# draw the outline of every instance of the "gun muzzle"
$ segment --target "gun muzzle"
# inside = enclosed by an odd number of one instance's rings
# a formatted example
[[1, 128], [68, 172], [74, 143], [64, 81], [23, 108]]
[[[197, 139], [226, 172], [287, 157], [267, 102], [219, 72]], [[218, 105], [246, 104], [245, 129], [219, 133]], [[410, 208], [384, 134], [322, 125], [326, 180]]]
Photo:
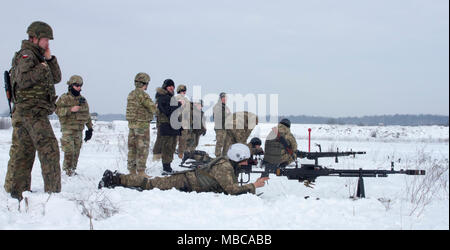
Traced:
[[405, 171], [406, 175], [425, 175], [426, 171], [424, 170], [407, 170]]

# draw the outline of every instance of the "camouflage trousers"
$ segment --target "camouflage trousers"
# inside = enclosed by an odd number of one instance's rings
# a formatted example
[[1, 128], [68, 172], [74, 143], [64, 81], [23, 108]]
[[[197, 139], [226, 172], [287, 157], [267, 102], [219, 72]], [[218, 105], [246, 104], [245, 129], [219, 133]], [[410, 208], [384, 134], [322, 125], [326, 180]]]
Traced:
[[150, 133], [150, 128], [133, 128], [135, 129], [130, 128], [128, 136], [128, 162], [127, 166], [129, 171], [140, 170], [146, 170], [146, 164], [149, 153]]
[[185, 129], [187, 130], [182, 130], [181, 135], [182, 136], [178, 136], [178, 152], [179, 154], [183, 154], [186, 151], [190, 151], [190, 148], [193, 147], [189, 144], [192, 144], [192, 138], [191, 140], [192, 134], [192, 130], [189, 130]]
[[141, 176], [135, 175], [121, 175], [120, 178], [121, 185], [128, 187], [132, 187], [141, 188], [145, 190], [150, 190], [156, 188], [162, 190], [169, 190], [174, 188], [180, 191], [190, 192], [193, 191], [203, 191], [199, 185], [196, 179], [194, 172], [186, 172], [164, 177], [157, 177], [150, 179]]
[[17, 127], [13, 127], [12, 139], [12, 143], [9, 154], [10, 158], [8, 162], [7, 171], [5, 179], [4, 187], [5, 191], [9, 193], [13, 190], [14, 178], [15, 171], [19, 168], [13, 166], [21, 162], [25, 165], [20, 168], [22, 169], [30, 170], [30, 171], [26, 171], [27, 175], [26, 177], [22, 178], [22, 185], [23, 185], [22, 189], [25, 191], [31, 191], [31, 170], [35, 159], [35, 151], [19, 154], [19, 146], [20, 148], [18, 133], [19, 129]]
[[31, 174], [36, 151], [40, 160], [45, 192], [61, 192], [61, 172], [59, 160], [60, 160], [58, 142], [55, 136], [47, 115], [35, 114], [20, 115], [15, 111], [12, 121], [13, 128], [12, 143], [10, 151], [10, 159], [8, 163], [8, 168], [5, 183], [5, 190], [13, 195], [21, 196], [22, 192], [30, 190], [31, 182]]
[[190, 152], [195, 151], [198, 146], [200, 137], [200, 134], [195, 132], [191, 132], [187, 137], [186, 141], [186, 145], [187, 145], [186, 151]]
[[216, 129], [215, 131], [216, 135], [216, 140], [215, 155], [216, 157], [220, 157], [222, 154], [222, 148], [223, 150], [226, 134], [226, 130], [220, 130]]
[[162, 163], [165, 164], [170, 164], [173, 160], [173, 156], [175, 152], [177, 143], [177, 136], [161, 136], [161, 143]]
[[61, 144], [64, 155], [63, 170], [68, 173], [73, 173], [76, 169], [77, 165], [82, 144], [82, 130], [63, 129], [62, 132]]
[[157, 128], [157, 135], [156, 140], [153, 147], [153, 152], [154, 156], [156, 154], [161, 154], [161, 140], [160, 127], [158, 123]]

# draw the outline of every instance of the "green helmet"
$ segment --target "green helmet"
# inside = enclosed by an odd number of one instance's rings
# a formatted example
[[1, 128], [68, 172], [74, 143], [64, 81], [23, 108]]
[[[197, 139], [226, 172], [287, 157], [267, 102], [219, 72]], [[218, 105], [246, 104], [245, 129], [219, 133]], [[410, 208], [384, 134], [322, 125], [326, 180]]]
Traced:
[[185, 85], [179, 85], [177, 88], [177, 93], [183, 92], [187, 91], [187, 89]]
[[148, 84], [150, 80], [150, 76], [146, 73], [141, 72], [137, 74], [135, 78], [135, 86], [140, 88], [141, 87]]
[[71, 76], [69, 80], [68, 79], [67, 83], [69, 86], [74, 84], [78, 84], [83, 85], [83, 80], [81, 76], [77, 75], [72, 75], [74, 76]]
[[34, 22], [29, 26], [27, 30], [27, 34], [31, 37], [35, 37], [39, 39], [42, 38], [47, 38], [53, 40], [53, 32], [51, 27], [46, 23], [39, 21], [35, 21], [37, 22]]

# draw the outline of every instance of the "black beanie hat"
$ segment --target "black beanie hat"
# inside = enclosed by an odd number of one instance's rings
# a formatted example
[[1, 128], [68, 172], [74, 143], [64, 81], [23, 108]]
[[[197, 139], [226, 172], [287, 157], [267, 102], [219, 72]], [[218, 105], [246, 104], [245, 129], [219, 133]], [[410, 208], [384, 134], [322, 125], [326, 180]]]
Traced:
[[282, 119], [280, 122], [280, 124], [282, 124], [289, 128], [291, 127], [291, 123], [290, 120], [285, 118], [286, 119]]
[[163, 89], [165, 89], [170, 86], [175, 86], [174, 81], [171, 79], [168, 79], [164, 80], [164, 82], [162, 86]]

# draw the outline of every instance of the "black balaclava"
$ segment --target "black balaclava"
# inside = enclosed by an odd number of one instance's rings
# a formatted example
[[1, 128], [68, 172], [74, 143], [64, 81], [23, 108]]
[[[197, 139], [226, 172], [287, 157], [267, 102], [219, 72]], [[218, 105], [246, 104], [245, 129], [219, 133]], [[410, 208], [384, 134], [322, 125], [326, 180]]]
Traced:
[[70, 87], [69, 85], [69, 90], [72, 94], [73, 95], [77, 97], [78, 96], [80, 96], [80, 92], [82, 91], [78, 91], [74, 89], [72, 85]]

